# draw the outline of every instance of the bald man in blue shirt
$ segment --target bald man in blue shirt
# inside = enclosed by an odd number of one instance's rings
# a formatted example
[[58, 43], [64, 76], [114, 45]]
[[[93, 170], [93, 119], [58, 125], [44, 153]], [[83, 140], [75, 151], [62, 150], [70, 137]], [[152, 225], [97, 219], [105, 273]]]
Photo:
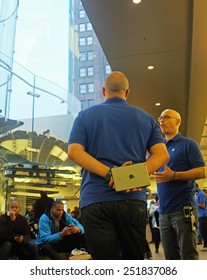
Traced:
[[158, 194], [160, 204], [159, 207], [159, 219], [161, 238], [166, 260], [175, 260], [179, 259], [188, 260], [197, 260], [199, 257], [196, 247], [197, 237], [196, 209], [195, 194], [195, 180], [205, 178], [205, 163], [198, 145], [194, 140], [183, 136], [179, 132], [179, 128], [181, 124], [181, 117], [179, 113], [172, 109], [166, 109], [161, 114], [158, 120], [162, 131], [165, 137], [166, 144], [170, 158], [167, 164], [158, 171], [154, 173], [154, 178], [157, 182]]
[[[70, 134], [68, 152], [69, 158], [77, 164], [82, 167], [82, 180], [80, 192], [80, 199], [81, 217], [84, 226], [88, 247], [93, 259], [144, 259], [145, 246], [146, 216], [146, 191], [144, 188], [139, 190], [118, 192], [114, 190], [111, 172], [111, 167], [145, 162], [150, 175], [170, 159], [159, 127], [152, 116], [139, 108], [129, 105], [126, 101], [130, 91], [129, 86], [129, 82], [125, 74], [116, 70], [108, 76], [102, 90], [105, 101], [101, 104], [90, 107], [80, 112], [75, 120]], [[149, 151], [150, 157], [146, 160], [146, 155]]]

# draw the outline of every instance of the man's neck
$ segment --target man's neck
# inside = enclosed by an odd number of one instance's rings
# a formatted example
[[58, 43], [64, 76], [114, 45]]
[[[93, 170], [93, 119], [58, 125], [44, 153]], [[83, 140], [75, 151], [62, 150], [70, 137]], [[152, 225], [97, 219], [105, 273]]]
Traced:
[[165, 135], [166, 142], [167, 141], [168, 141], [174, 138], [178, 133], [177, 131], [175, 134], [173, 134], [167, 135], [169, 134]]

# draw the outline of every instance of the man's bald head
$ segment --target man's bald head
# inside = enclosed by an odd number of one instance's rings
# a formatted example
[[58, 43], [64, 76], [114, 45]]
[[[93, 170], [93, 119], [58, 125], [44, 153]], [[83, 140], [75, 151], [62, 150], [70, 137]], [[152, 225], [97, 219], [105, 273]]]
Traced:
[[121, 72], [117, 71], [114, 71], [108, 76], [105, 82], [105, 86], [106, 90], [110, 91], [111, 92], [126, 91], [129, 87], [129, 82], [126, 76], [126, 75]]

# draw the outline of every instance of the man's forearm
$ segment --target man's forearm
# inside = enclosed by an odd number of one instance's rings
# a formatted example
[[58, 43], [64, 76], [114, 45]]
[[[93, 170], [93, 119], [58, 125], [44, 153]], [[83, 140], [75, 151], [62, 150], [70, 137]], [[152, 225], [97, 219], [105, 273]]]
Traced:
[[205, 171], [205, 167], [199, 167], [186, 171], [179, 171], [177, 172], [176, 170], [175, 179], [175, 180], [179, 180], [183, 181], [188, 180], [196, 180], [201, 179], [206, 177]]
[[149, 156], [146, 162], [149, 174], [151, 174], [158, 170], [158, 169], [166, 164], [169, 159], [169, 155], [165, 145], [160, 143], [153, 146], [150, 151], [150, 158]]
[[106, 165], [97, 160], [93, 157], [83, 150], [73, 150], [75, 151], [70, 151], [69, 154], [70, 159], [78, 165], [90, 172], [100, 176], [103, 177], [105, 177], [109, 169], [110, 168]]

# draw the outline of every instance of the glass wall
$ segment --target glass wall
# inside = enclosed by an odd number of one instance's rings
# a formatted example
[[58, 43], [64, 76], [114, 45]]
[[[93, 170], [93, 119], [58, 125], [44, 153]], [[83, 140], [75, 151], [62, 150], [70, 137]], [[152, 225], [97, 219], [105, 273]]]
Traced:
[[12, 76], [11, 72], [12, 66], [12, 60], [14, 52], [14, 47], [16, 27], [17, 14], [18, 10], [19, 2], [18, 0], [0, 0], [0, 39], [1, 37], [0, 44], [0, 66], [1, 64], [0, 71], [0, 108], [2, 116], [7, 116], [8, 112], [9, 100], [8, 101], [9, 96], [7, 96], [11, 89], [11, 82]]
[[[39, 7], [36, 1], [0, 1], [0, 37], [4, 39], [0, 41], [0, 111], [0, 152], [2, 159], [0, 162], [0, 192], [1, 196], [0, 205], [1, 212], [5, 210], [6, 204], [6, 199], [17, 197], [24, 204], [26, 203], [25, 198], [36, 199], [39, 195], [39, 189], [45, 189], [53, 196], [67, 197], [68, 199], [78, 192], [80, 181], [80, 169], [72, 164], [67, 156], [67, 146], [68, 136], [74, 119], [81, 108], [79, 100], [73, 95], [68, 93], [67, 88], [56, 83], [52, 77], [58, 77], [63, 80], [68, 67], [67, 61], [68, 47], [68, 41], [64, 39], [64, 43], [65, 57], [62, 53], [64, 65], [61, 64], [60, 58], [56, 51], [59, 47], [55, 50], [50, 47], [52, 40], [56, 40], [63, 45], [53, 33], [47, 34], [50, 30], [54, 31], [54, 23], [59, 32], [64, 25], [64, 34], [68, 34], [68, 14], [64, 4], [68, 7], [67, 0], [62, 1], [64, 7], [59, 7], [66, 10], [64, 23], [63, 21], [61, 28], [51, 15], [46, 16], [42, 16], [42, 20], [36, 21], [40, 13], [36, 14], [36, 18], [30, 13], [25, 13], [25, 7], [28, 5], [37, 10], [43, 6], [39, 0]], [[38, 75], [47, 63], [51, 71], [46, 68], [47, 74], [52, 73], [51, 80], [43, 78]], [[38, 53], [38, 49], [34, 43], [46, 45], [46, 39], [45, 34], [48, 35], [46, 54]], [[25, 19], [23, 19], [22, 12], [28, 17], [29, 22], [27, 28], [23, 28], [23, 33], [27, 31], [27, 34], [22, 34], [20, 26]], [[38, 27], [40, 31], [44, 25], [46, 28], [41, 41], [38, 36], [39, 32], [34, 33], [32, 27]], [[22, 61], [26, 61], [31, 68], [27, 68], [15, 60], [16, 57], [21, 57]], [[33, 172], [30, 169], [34, 167], [40, 169], [39, 176], [35, 177]], [[53, 168], [52, 177], [48, 182], [47, 171]], [[35, 61], [39, 68], [35, 74], [30, 69], [38, 69], [31, 63]], [[50, 1], [51, 7], [60, 4], [58, 1]], [[49, 27], [49, 16], [50, 16], [53, 23], [52, 27]], [[57, 9], [53, 9], [53, 14], [57, 13]], [[20, 24], [18, 29], [16, 25]]]

